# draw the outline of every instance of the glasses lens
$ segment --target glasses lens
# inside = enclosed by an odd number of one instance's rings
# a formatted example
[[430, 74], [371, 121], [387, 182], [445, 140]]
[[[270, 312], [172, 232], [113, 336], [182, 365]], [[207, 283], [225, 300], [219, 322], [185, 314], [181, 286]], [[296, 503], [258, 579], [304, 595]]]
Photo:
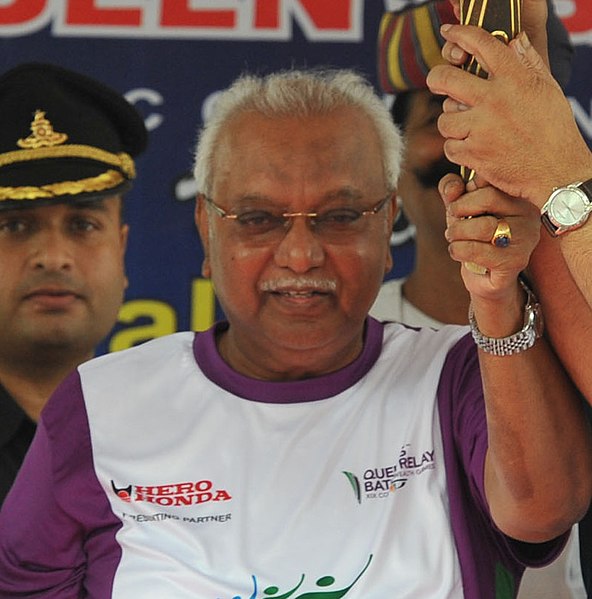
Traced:
[[360, 230], [363, 226], [362, 211], [351, 208], [335, 208], [319, 213], [317, 217], [312, 219], [315, 231], [321, 236], [331, 238], [340, 237]]
[[242, 234], [249, 236], [257, 236], [269, 234], [271, 232], [281, 230], [286, 222], [286, 218], [280, 214], [274, 214], [268, 211], [260, 210], [251, 210], [242, 212], [236, 214], [236, 221], [240, 227]]

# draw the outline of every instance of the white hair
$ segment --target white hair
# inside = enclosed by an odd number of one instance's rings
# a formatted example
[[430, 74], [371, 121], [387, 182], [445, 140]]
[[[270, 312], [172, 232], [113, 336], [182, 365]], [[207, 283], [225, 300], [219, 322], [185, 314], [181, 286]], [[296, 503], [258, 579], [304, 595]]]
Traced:
[[353, 71], [345, 70], [293, 70], [275, 73], [262, 77], [251, 75], [243, 75], [217, 97], [212, 113], [200, 132], [195, 153], [194, 175], [199, 192], [209, 196], [211, 190], [215, 148], [225, 125], [236, 115], [253, 111], [272, 118], [288, 116], [302, 117], [326, 114], [343, 107], [357, 107], [371, 119], [379, 138], [386, 183], [388, 192], [394, 191], [399, 174], [403, 144], [398, 128], [393, 122], [387, 107], [365, 78]]

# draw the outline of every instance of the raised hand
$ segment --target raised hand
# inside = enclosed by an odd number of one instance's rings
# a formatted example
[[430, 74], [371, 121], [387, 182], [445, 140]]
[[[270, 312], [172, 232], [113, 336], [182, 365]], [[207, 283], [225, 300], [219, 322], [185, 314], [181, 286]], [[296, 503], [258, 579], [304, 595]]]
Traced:
[[554, 187], [575, 181], [590, 174], [590, 153], [577, 128], [569, 102], [524, 32], [507, 46], [482, 29], [469, 26], [452, 25], [441, 28], [447, 43], [443, 52], [446, 57], [458, 54], [458, 49], [475, 56], [491, 76], [486, 80], [473, 76], [453, 66], [441, 65], [430, 71], [427, 81], [432, 92], [449, 96], [438, 124], [441, 134], [446, 137], [445, 152], [450, 161], [475, 169], [480, 177], [511, 195], [527, 199], [540, 208]]

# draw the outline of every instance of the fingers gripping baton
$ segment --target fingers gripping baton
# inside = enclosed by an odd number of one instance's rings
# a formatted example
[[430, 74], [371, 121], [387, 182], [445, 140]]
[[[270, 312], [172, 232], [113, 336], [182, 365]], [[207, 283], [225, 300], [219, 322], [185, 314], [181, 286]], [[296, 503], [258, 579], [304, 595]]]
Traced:
[[[473, 25], [484, 29], [505, 43], [513, 39], [521, 30], [521, 0], [460, 0], [461, 23], [467, 25]], [[488, 74], [478, 62], [474, 56], [468, 59], [463, 68], [467, 71], [486, 79]], [[474, 171], [461, 166], [461, 175], [467, 183], [474, 175]]]
[[[467, 25], [473, 25], [484, 29], [505, 43], [515, 38], [521, 30], [521, 0], [460, 0], [460, 7], [461, 23]], [[467, 62], [464, 68], [470, 72], [486, 78], [487, 74], [472, 56]]]
[[[462, 24], [480, 27], [486, 30], [506, 44], [521, 31], [521, 0], [460, 0], [460, 20]], [[463, 67], [466, 71], [487, 79], [488, 74], [478, 62], [474, 56], [468, 59]], [[475, 176], [475, 171], [461, 165], [460, 173], [465, 183], [471, 180]], [[466, 262], [465, 266], [470, 270], [479, 274], [484, 274], [485, 268], [471, 262]]]

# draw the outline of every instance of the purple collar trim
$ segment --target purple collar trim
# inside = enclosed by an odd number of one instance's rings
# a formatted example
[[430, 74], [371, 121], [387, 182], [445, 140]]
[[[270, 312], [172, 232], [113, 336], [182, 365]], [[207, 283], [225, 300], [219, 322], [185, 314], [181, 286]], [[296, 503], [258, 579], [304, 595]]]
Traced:
[[204, 375], [217, 385], [229, 392], [246, 399], [268, 403], [293, 403], [322, 400], [344, 391], [361, 379], [372, 367], [381, 353], [383, 334], [383, 325], [369, 316], [366, 321], [364, 345], [362, 352], [351, 364], [335, 372], [314, 378], [285, 382], [266, 381], [250, 378], [235, 371], [221, 359], [216, 347], [215, 338], [216, 333], [228, 327], [228, 323], [221, 321], [205, 332], [196, 334], [193, 346], [195, 358]]

